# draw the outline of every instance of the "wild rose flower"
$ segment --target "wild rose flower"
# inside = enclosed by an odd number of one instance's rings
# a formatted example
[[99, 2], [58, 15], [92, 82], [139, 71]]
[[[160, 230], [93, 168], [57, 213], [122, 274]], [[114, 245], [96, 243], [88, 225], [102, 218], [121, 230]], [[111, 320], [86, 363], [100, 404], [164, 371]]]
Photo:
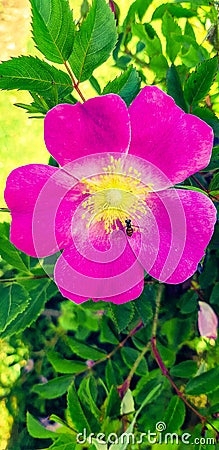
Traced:
[[198, 301], [200, 309], [198, 313], [198, 327], [200, 335], [211, 339], [217, 339], [218, 318], [214, 311], [209, 304], [205, 303], [206, 302]]
[[45, 121], [45, 142], [48, 150], [63, 168], [56, 168], [41, 164], [29, 165], [15, 169], [8, 177], [5, 193], [5, 198], [12, 215], [11, 240], [16, 247], [32, 256], [43, 258], [54, 254], [54, 279], [62, 294], [77, 303], [92, 299], [123, 303], [136, 298], [142, 293], [144, 282], [144, 270], [153, 277], [163, 282], [176, 284], [184, 281], [194, 273], [213, 232], [216, 215], [215, 207], [208, 197], [200, 192], [172, 187], [207, 166], [210, 160], [213, 138], [212, 129], [197, 117], [186, 114], [175, 104], [172, 98], [156, 87], [146, 86], [139, 94], [128, 109], [120, 97], [112, 94], [90, 99], [83, 104], [70, 105], [64, 104], [58, 105], [48, 112]]

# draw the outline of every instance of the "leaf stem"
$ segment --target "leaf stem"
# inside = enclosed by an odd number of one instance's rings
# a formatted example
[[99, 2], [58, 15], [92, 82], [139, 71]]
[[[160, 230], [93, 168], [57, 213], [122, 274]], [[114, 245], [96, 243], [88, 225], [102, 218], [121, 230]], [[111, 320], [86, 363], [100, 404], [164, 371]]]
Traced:
[[81, 91], [79, 88], [79, 82], [77, 82], [72, 71], [67, 62], [68, 61], [64, 61], [64, 64], [67, 71], [72, 81], [72, 82], [74, 89], [75, 89], [82, 100], [84, 103], [86, 100]]

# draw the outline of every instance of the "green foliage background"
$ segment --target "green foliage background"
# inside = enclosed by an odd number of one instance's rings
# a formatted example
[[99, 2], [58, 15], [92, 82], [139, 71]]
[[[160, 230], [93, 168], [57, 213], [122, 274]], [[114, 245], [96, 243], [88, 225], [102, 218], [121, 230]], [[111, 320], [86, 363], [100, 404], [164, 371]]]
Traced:
[[[0, 370], [0, 425], [2, 432], [0, 439], [0, 450], [34, 450], [38, 449], [71, 450], [88, 449], [107, 450], [106, 446], [95, 441], [76, 445], [76, 434], [86, 428], [88, 432], [120, 435], [124, 431], [133, 432], [137, 438], [141, 432], [156, 432], [156, 424], [161, 421], [166, 423], [168, 432], [191, 433], [191, 443], [197, 438], [214, 438], [216, 442], [193, 444], [194, 449], [218, 449], [216, 432], [219, 428], [219, 354], [218, 343], [200, 338], [197, 328], [198, 300], [206, 301], [219, 313], [219, 282], [218, 271], [219, 247], [218, 224], [204, 260], [193, 278], [178, 286], [163, 286], [146, 276], [144, 292], [139, 299], [124, 305], [117, 306], [102, 302], [95, 303], [91, 301], [79, 306], [63, 298], [52, 281], [44, 278], [44, 272], [36, 259], [27, 256], [10, 245], [8, 215], [1, 213], [0, 234], [0, 292], [1, 306], [0, 327], [1, 331]], [[218, 2], [201, 0], [162, 2], [154, 0], [118, 1], [116, 5], [116, 22], [105, 0], [95, 0], [89, 12], [89, 2], [70, 1], [74, 14], [74, 23], [66, 0], [30, 0], [33, 16], [33, 36], [37, 50], [32, 43], [27, 43], [31, 56], [13, 59], [0, 65], [1, 111], [3, 119], [1, 130], [1, 158], [4, 163], [1, 184], [2, 192], [6, 175], [15, 166], [32, 162], [48, 162], [48, 156], [43, 143], [43, 117], [51, 107], [60, 102], [76, 103], [81, 98], [73, 87], [64, 63], [66, 59], [80, 84], [80, 89], [86, 99], [111, 92], [118, 93], [129, 105], [144, 84], [156, 84], [173, 96], [177, 104], [187, 112], [199, 116], [214, 128], [215, 145], [209, 168], [185, 181], [184, 187], [205, 190], [217, 206], [219, 191], [218, 163], [219, 115], [218, 72]], [[111, 450], [140, 449], [188, 449], [180, 440], [178, 444], [157, 443], [151, 446], [146, 440], [143, 444], [111, 445]], [[155, 360], [156, 348], [168, 373], [163, 375]], [[180, 397], [181, 392], [194, 409], [187, 407]], [[7, 103], [13, 96], [20, 110]], [[151, 337], [157, 335], [157, 345], [154, 351]], [[62, 31], [57, 41], [57, 23], [61, 24]], [[105, 42], [99, 38], [104, 29]], [[202, 424], [199, 416], [207, 418]], [[8, 91], [16, 88], [23, 92]], [[66, 40], [66, 28], [70, 32]]]

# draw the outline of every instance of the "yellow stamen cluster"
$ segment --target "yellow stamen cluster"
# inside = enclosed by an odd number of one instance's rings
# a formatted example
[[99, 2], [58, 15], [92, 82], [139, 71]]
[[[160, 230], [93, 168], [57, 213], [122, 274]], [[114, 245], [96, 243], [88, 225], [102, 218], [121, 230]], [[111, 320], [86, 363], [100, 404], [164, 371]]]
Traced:
[[99, 222], [103, 221], [107, 235], [114, 230], [119, 228], [118, 224], [119, 222], [125, 226], [125, 221], [127, 218], [134, 221], [146, 213], [145, 204], [147, 195], [151, 190], [151, 186], [145, 185], [141, 182], [141, 174], [135, 168], [130, 167], [124, 172], [122, 158], [115, 159], [112, 155], [110, 159], [111, 164], [104, 168], [102, 173], [93, 177], [81, 180], [85, 188], [82, 194], [89, 194], [88, 198], [81, 204], [85, 210], [82, 218], [86, 218], [89, 214], [89, 219], [88, 228], [92, 220]]

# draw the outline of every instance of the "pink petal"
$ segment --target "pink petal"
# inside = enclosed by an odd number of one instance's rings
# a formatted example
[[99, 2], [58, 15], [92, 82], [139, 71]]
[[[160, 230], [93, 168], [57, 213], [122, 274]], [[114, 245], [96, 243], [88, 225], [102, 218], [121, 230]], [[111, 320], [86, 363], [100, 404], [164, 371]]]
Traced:
[[[151, 221], [151, 217], [147, 212], [145, 221], [141, 223], [142, 232], [144, 236], [143, 244], [138, 258], [145, 269], [151, 276], [160, 281], [173, 284], [181, 283], [193, 275], [196, 270], [198, 263], [201, 259], [213, 233], [216, 216], [216, 210], [213, 204], [208, 197], [203, 194], [196, 191], [170, 189], [165, 191], [150, 194], [148, 201], [148, 207], [153, 215], [155, 221]], [[156, 257], [153, 265], [151, 264], [156, 250]]]
[[128, 112], [127, 108], [123, 100], [119, 96], [112, 94], [90, 99], [83, 104], [78, 103], [75, 105], [64, 104], [58, 105], [48, 112], [45, 119], [45, 142], [48, 150], [61, 165], [68, 163], [80, 157], [95, 153], [114, 151], [115, 152], [125, 152], [128, 148], [130, 140], [130, 126]]
[[146, 86], [135, 99], [129, 109], [131, 123], [132, 137], [130, 147], [130, 153], [140, 156], [153, 164], [161, 170], [169, 179], [174, 184], [181, 182], [189, 176], [207, 166], [210, 159], [213, 142], [213, 133], [211, 128], [204, 122], [198, 118], [190, 114], [186, 114], [177, 106], [172, 98], [155, 86]]
[[[93, 254], [86, 249], [90, 246], [90, 242], [84, 243], [83, 248], [77, 249], [74, 243], [64, 251], [58, 260], [55, 269], [55, 281], [60, 291], [66, 296], [76, 302], [86, 301], [89, 297], [98, 300], [111, 301], [117, 303], [122, 303], [133, 299], [139, 296], [143, 288], [144, 270], [138, 262], [127, 241], [126, 236], [123, 232], [119, 231], [114, 234], [111, 248], [104, 252], [94, 249]], [[85, 258], [88, 251], [89, 259]]]
[[81, 202], [82, 197], [80, 192], [80, 199], [74, 197], [75, 189], [71, 189], [78, 183], [75, 179], [65, 172], [59, 169], [50, 166], [38, 165], [28, 165], [14, 170], [8, 177], [5, 192], [5, 200], [12, 214], [11, 235], [11, 241], [17, 248], [30, 255], [36, 257], [44, 257], [53, 254], [62, 248], [64, 244], [68, 243], [71, 238], [71, 221], [73, 212], [77, 206], [77, 201]]
[[218, 318], [214, 311], [209, 304], [205, 303], [206, 302], [198, 301], [200, 309], [198, 313], [198, 326], [200, 335], [204, 337], [215, 339], [217, 339]]

